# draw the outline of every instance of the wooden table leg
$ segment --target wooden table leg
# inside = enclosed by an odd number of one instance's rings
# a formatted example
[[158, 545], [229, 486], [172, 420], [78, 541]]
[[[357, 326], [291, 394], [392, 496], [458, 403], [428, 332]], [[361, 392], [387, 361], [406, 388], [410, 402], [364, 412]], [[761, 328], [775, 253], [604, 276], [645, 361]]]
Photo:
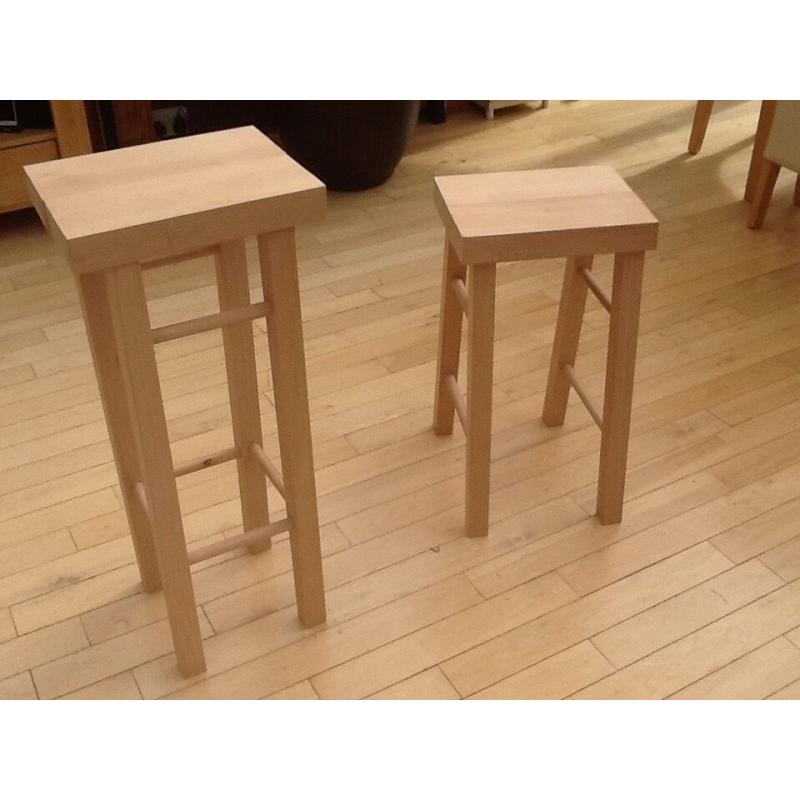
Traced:
[[620, 523], [622, 516], [635, 367], [644, 258], [644, 252], [616, 254], [615, 259], [604, 404], [597, 503], [597, 514], [603, 524]]
[[781, 168], [777, 163], [764, 159], [762, 167], [748, 217], [748, 228], [757, 229], [762, 227]]
[[697, 103], [688, 146], [688, 152], [691, 154], [697, 154], [700, 150], [702, 146], [709, 122], [714, 102], [713, 100], [698, 100]]
[[455, 406], [445, 383], [446, 375], [452, 375], [457, 378], [459, 368], [463, 314], [461, 306], [454, 293], [451, 283], [453, 279], [466, 280], [466, 268], [460, 262], [448, 240], [445, 238], [444, 258], [439, 325], [439, 335], [433, 428], [436, 435], [445, 435], [452, 434], [454, 422]]
[[592, 270], [593, 255], [568, 257], [566, 266], [549, 370], [547, 386], [543, 408], [542, 419], [546, 426], [561, 426], [564, 422], [570, 389], [570, 383], [563, 369], [565, 365], [574, 366], [578, 349], [587, 296], [588, 287], [581, 274], [581, 269]]
[[754, 197], [761, 173], [765, 165], [764, 153], [771, 130], [777, 103], [773, 100], [763, 100], [761, 106], [760, 113], [755, 136], [744, 196], [746, 202], [752, 202]]
[[[266, 526], [269, 522], [267, 491], [263, 470], [250, 450], [250, 444], [263, 445], [255, 352], [251, 320], [222, 327], [222, 335], [228, 381], [234, 442], [239, 454], [237, 465], [244, 532]], [[220, 312], [251, 305], [244, 239], [221, 244], [215, 262]], [[270, 539], [266, 537], [261, 544], [249, 546], [250, 552], [259, 552], [270, 548]]]
[[468, 340], [467, 347], [468, 365], [466, 453], [466, 532], [468, 537], [479, 537], [488, 535], [490, 480], [493, 370], [496, 268], [494, 264], [470, 266], [468, 282]]
[[267, 318], [269, 347], [278, 434], [281, 456], [287, 512], [291, 522], [290, 539], [299, 618], [304, 625], [311, 626], [324, 622], [326, 615], [308, 398], [301, 312], [296, 258], [294, 229], [288, 229], [258, 236], [258, 242], [264, 297], [272, 306]]
[[105, 272], [82, 273], [77, 280], [87, 334], [89, 341], [109, 435], [143, 586], [145, 590], [151, 592], [162, 588], [153, 536], [147, 517], [133, 493], [135, 484], [144, 480], [138, 436], [134, 427], [133, 412], [124, 388], [122, 375], [116, 351]]
[[139, 265], [126, 265], [108, 271], [110, 307], [122, 378], [133, 414], [134, 426], [140, 440], [145, 494], [159, 563], [168, 615], [179, 669], [186, 678], [205, 671], [205, 661], [193, 590], [163, 403], [141, 272]]

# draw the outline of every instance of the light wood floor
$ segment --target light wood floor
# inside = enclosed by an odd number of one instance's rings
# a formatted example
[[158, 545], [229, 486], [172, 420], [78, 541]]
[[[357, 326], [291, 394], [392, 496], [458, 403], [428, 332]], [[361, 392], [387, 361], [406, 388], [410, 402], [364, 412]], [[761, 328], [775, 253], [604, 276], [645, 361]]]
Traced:
[[[141, 593], [73, 281], [28, 212], [0, 217], [0, 697], [97, 697], [327, 698], [800, 697], [800, 210], [791, 206], [792, 175], [782, 175], [763, 231], [747, 231], [742, 194], [758, 108], [756, 103], [718, 103], [700, 156], [685, 155], [693, 102], [581, 102], [499, 112], [493, 123], [466, 112], [442, 126], [422, 126], [392, 181], [372, 192], [330, 196], [328, 220], [299, 232], [306, 342], [329, 614], [325, 627], [305, 632], [296, 620], [287, 541], [258, 556], [235, 553], [198, 566], [194, 575], [209, 668], [206, 676], [186, 682], [177, 674], [162, 598]], [[562, 269], [557, 261], [505, 265], [498, 277], [491, 531], [486, 541], [462, 537], [463, 435], [437, 438], [430, 431], [442, 237], [432, 200], [432, 175], [592, 163], [614, 164], [662, 220], [659, 250], [647, 260], [624, 523], [602, 528], [592, 516], [600, 434], [580, 403], [572, 403], [564, 429], [546, 429], [539, 420]], [[176, 461], [226, 447], [231, 442], [221, 342], [218, 331], [159, 346], [159, 360]], [[211, 541], [241, 524], [232, 464], [180, 479], [188, 539]], [[153, 322], [163, 324], [215, 310], [211, 264], [200, 261], [147, 275]], [[602, 392], [606, 314], [591, 298], [577, 371], [598, 401]], [[276, 454], [264, 335], [258, 331], [267, 449]], [[596, 275], [608, 287], [611, 261], [603, 256]]]

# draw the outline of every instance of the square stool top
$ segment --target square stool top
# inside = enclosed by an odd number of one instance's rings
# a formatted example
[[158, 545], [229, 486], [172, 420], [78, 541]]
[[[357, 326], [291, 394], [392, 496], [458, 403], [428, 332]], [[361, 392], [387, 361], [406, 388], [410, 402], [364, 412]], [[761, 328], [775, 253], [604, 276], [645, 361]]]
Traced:
[[609, 166], [582, 167], [447, 176], [435, 178], [435, 201], [444, 222], [448, 237], [460, 260], [464, 265], [601, 253], [645, 251], [656, 247], [658, 225], [656, 218], [621, 177]]
[[325, 185], [293, 160], [254, 126], [244, 127], [35, 164], [25, 167], [31, 198], [48, 231], [61, 246], [76, 274], [123, 264], [176, 256], [226, 241], [294, 226], [324, 217], [326, 198]]

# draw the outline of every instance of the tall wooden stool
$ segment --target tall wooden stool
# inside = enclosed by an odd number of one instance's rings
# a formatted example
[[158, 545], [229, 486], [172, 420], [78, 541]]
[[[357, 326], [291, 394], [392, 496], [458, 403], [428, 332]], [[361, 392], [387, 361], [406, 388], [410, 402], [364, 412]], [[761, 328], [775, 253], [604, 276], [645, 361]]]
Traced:
[[[289, 530], [299, 617], [308, 627], [326, 620], [294, 234], [294, 225], [323, 217], [326, 199], [325, 187], [253, 127], [248, 127], [39, 164], [26, 168], [32, 200], [52, 237], [60, 244], [77, 279], [88, 336], [143, 585], [148, 592], [163, 588], [179, 669], [187, 677], [204, 671], [205, 663], [189, 565], [245, 545], [253, 552], [268, 548], [273, 535]], [[233, 447], [177, 467], [173, 464], [158, 375], [154, 344], [222, 327], [233, 428]], [[238, 467], [244, 534], [187, 552], [175, 478], [235, 458]], [[220, 313], [151, 329], [141, 271], [207, 253], [215, 257]], [[266, 316], [282, 471], [272, 464], [263, 451], [252, 321]], [[257, 235], [265, 300], [251, 305], [244, 237]], [[287, 519], [270, 522], [264, 474], [286, 499]]]
[[[567, 262], [542, 419], [549, 426], [563, 425], [570, 387], [574, 388], [602, 431], [597, 513], [604, 524], [621, 521], [644, 255], [644, 251], [655, 248], [659, 222], [612, 168], [603, 166], [440, 177], [435, 179], [435, 200], [444, 223], [446, 236], [433, 430], [440, 435], [451, 434], [456, 412], [466, 434], [466, 532], [471, 538], [488, 534], [495, 287], [496, 263], [566, 256]], [[611, 315], [603, 415], [593, 405], [575, 375], [574, 367], [588, 289], [592, 291]], [[591, 274], [594, 253], [615, 253], [613, 296], [608, 299]], [[468, 381], [465, 400], [457, 383], [463, 313], [468, 319]]]

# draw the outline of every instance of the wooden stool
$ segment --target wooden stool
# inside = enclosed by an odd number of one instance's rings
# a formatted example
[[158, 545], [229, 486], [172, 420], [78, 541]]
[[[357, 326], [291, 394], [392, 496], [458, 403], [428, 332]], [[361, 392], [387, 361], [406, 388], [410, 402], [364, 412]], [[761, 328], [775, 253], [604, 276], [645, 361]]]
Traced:
[[[326, 620], [294, 235], [294, 225], [323, 217], [326, 199], [325, 187], [252, 126], [25, 167], [33, 202], [52, 237], [60, 244], [77, 279], [87, 331], [143, 585], [148, 592], [163, 588], [179, 669], [187, 678], [206, 669], [189, 565], [245, 545], [253, 552], [269, 548], [272, 535], [289, 530], [299, 617], [306, 626]], [[154, 344], [221, 327], [231, 403], [234, 446], [175, 468], [172, 459], [154, 348]], [[178, 476], [237, 459], [244, 533], [189, 552], [185, 543], [176, 482]], [[141, 271], [207, 253], [215, 257], [220, 313], [151, 329]], [[252, 320], [266, 316], [283, 477], [263, 452]], [[257, 234], [264, 300], [251, 306], [244, 237]], [[270, 522], [264, 473], [286, 499], [287, 519]]]
[[[570, 387], [574, 388], [602, 431], [597, 513], [603, 523], [620, 522], [622, 513], [644, 253], [656, 245], [658, 221], [613, 169], [605, 166], [439, 177], [435, 179], [435, 199], [446, 229], [446, 237], [433, 431], [440, 435], [451, 434], [456, 411], [466, 434], [466, 530], [469, 537], [488, 534], [495, 282], [496, 265], [500, 262], [568, 257], [542, 418], [547, 426], [563, 425]], [[601, 417], [575, 376], [574, 367], [588, 288], [611, 314], [604, 408]], [[612, 299], [605, 295], [590, 272], [594, 253], [615, 253]], [[463, 313], [468, 319], [468, 382], [465, 401], [457, 383]]]

